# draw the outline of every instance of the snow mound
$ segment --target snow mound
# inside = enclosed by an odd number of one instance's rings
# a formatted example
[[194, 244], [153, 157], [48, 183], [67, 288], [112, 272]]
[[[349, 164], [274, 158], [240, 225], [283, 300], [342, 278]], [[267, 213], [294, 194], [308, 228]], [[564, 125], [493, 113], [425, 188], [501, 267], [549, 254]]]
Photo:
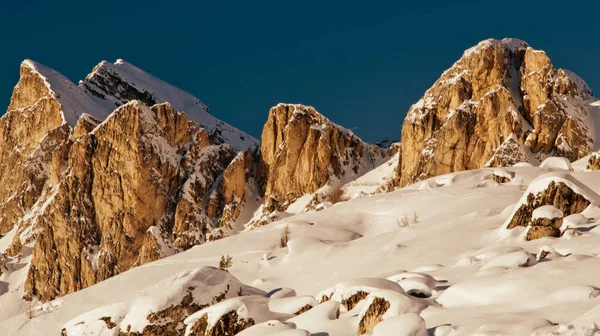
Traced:
[[274, 312], [282, 313], [287, 314], [295, 314], [304, 308], [309, 307], [314, 307], [318, 305], [318, 304], [314, 297], [310, 296], [297, 296], [295, 297], [290, 297], [274, 299], [272, 297], [269, 303], [269, 309]]
[[573, 171], [573, 168], [570, 161], [566, 158], [562, 157], [549, 157], [543, 161], [540, 165], [541, 168], [549, 168], [560, 169], [569, 171]]
[[372, 336], [388, 336], [392, 335], [397, 336], [428, 336], [428, 334], [425, 322], [420, 316], [414, 313], [408, 313], [387, 319], [377, 324], [373, 330]]
[[320, 334], [327, 335], [326, 330], [335, 330], [336, 324], [340, 315], [340, 303], [336, 301], [329, 301], [320, 304], [305, 313], [288, 320], [287, 322], [295, 324], [298, 329], [303, 329], [308, 331], [312, 334]]
[[490, 260], [483, 265], [480, 269], [482, 271], [488, 270], [494, 268], [508, 268], [525, 267], [531, 265], [535, 262], [535, 258], [530, 254], [522, 250], [500, 255]]
[[237, 336], [261, 336], [265, 335], [276, 336], [308, 336], [311, 334], [305, 330], [296, 329], [296, 327], [294, 324], [290, 323], [281, 322], [277, 320], [272, 320], [270, 321], [264, 322], [253, 326], [237, 334]]
[[549, 219], [562, 218], [563, 216], [563, 212], [555, 207], [551, 205], [546, 205], [539, 207], [534, 210], [532, 215], [532, 219], [545, 218]]
[[386, 278], [389, 280], [397, 282], [404, 290], [408, 295], [419, 297], [430, 297], [438, 293], [435, 289], [437, 282], [433, 277], [427, 274], [412, 272], [405, 272]]

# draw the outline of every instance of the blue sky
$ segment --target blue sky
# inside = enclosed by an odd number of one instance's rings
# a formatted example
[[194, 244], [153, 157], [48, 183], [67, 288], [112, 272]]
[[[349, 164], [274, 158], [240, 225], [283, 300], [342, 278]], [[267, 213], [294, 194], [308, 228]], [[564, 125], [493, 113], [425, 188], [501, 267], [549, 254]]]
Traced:
[[593, 90], [600, 87], [600, 28], [596, 18], [600, 5], [593, 2], [535, 1], [506, 2], [496, 1], [423, 1], [411, 2], [347, 1], [338, 3], [327, 1], [163, 1], [45, 1], [31, 0], [26, 2], [4, 1], [0, 4], [0, 31], [3, 47], [0, 56], [0, 109], [4, 111], [9, 102], [12, 89], [18, 79], [18, 66], [23, 59], [30, 58], [54, 68], [76, 82], [84, 77], [100, 61], [121, 58], [193, 94], [207, 104], [218, 118], [259, 137], [269, 108], [279, 102], [301, 103], [314, 106], [331, 119], [371, 142], [386, 138], [399, 139], [402, 121], [410, 105], [418, 100], [429, 86], [469, 47], [486, 38], [518, 37], [535, 48], [545, 50], [556, 66], [573, 70], [586, 80]]

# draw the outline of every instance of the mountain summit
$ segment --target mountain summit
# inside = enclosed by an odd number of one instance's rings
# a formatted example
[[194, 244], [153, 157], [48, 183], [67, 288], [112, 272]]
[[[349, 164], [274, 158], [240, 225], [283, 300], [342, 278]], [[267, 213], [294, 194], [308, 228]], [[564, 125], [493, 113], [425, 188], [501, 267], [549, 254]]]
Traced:
[[451, 172], [479, 168], [485, 166], [509, 166], [522, 161], [538, 164], [547, 156], [562, 156], [572, 161], [586, 156], [599, 145], [596, 130], [599, 121], [597, 108], [589, 104], [596, 100], [586, 83], [574, 73], [554, 67], [545, 52], [533, 49], [524, 42], [516, 39], [495, 40], [490, 38], [465, 51], [463, 55], [450, 69], [446, 70], [420, 100], [410, 108], [403, 123], [401, 145], [402, 159], [397, 171], [397, 182], [402, 186], [430, 177]]

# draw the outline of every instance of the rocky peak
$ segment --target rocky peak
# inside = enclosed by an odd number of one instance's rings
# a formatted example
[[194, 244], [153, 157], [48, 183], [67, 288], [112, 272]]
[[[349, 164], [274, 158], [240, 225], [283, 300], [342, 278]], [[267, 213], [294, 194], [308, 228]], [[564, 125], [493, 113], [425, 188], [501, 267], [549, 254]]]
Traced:
[[512, 39], [497, 40], [489, 39], [470, 49], [427, 90], [423, 98], [410, 108], [402, 128], [402, 160], [397, 172], [398, 185], [404, 185], [436, 175], [457, 171], [479, 168], [485, 165], [512, 165], [511, 156], [536, 162], [552, 155], [565, 157], [574, 160], [587, 155], [594, 147], [595, 139], [590, 137], [590, 126], [594, 123], [589, 104], [594, 98], [584, 81], [573, 73], [555, 68], [545, 52], [532, 49], [523, 41]]
[[149, 106], [156, 104], [168, 102], [178, 111], [185, 111], [189, 118], [197, 123], [208, 132], [209, 137], [213, 143], [229, 143], [234, 149], [244, 151], [249, 148], [258, 148], [258, 141], [247, 134], [217, 119], [209, 114], [209, 108], [196, 97], [165, 82], [123, 60], [119, 59], [114, 63], [104, 61], [98, 64], [88, 76], [78, 84], [83, 90], [106, 109], [111, 110], [133, 100], [139, 100]]
[[[89, 286], [128, 269], [204, 242], [226, 236], [237, 229], [232, 226], [246, 204], [246, 187], [254, 173], [252, 149], [238, 154], [235, 149], [256, 148], [256, 140], [211, 116], [196, 98], [163, 82], [124, 62], [103, 63], [78, 87], [56, 71], [32, 61], [25, 61], [21, 66], [21, 77], [13, 92], [9, 110], [0, 120], [0, 181], [4, 187], [0, 191], [0, 236], [10, 232], [12, 243], [2, 261], [19, 276], [6, 271], [0, 280], [22, 279], [10, 284], [14, 290], [2, 297], [0, 303], [22, 296], [45, 301]], [[152, 93], [152, 101], [132, 92], [131, 88]], [[176, 100], [177, 104], [190, 108], [189, 114], [174, 107], [167, 100]], [[106, 87], [96, 86], [96, 94], [90, 92], [93, 83], [103, 83]], [[158, 102], [150, 107], [146, 103]], [[102, 90], [104, 97], [97, 95]]]
[[282, 210], [303, 195], [313, 193], [328, 184], [341, 185], [346, 180], [353, 179], [374, 168], [383, 154], [378, 147], [373, 151], [369, 150], [370, 146], [366, 144], [349, 130], [334, 123], [311, 107], [298, 104], [279, 104], [271, 109], [261, 137], [261, 154], [258, 172], [258, 180], [261, 192], [264, 196], [264, 207], [266, 211]]

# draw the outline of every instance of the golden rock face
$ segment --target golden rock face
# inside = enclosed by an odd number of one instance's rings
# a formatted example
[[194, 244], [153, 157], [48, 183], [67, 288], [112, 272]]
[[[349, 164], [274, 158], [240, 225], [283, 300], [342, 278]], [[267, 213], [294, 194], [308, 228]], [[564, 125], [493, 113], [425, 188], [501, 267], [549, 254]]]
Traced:
[[137, 100], [123, 105], [102, 122], [84, 113], [72, 127], [65, 121], [59, 93], [52, 91], [43, 76], [25, 62], [21, 69], [21, 78], [14, 91], [9, 110], [0, 120], [0, 184], [0, 207], [4, 216], [0, 217], [0, 233], [4, 234], [16, 227], [17, 233], [7, 253], [15, 258], [32, 252], [32, 259], [24, 289], [25, 296], [34, 296], [44, 301], [84, 288], [131, 268], [206, 241], [213, 230], [219, 229], [219, 237], [226, 235], [230, 223], [236, 220], [244, 203], [245, 184], [252, 172], [252, 152], [236, 154], [228, 144], [212, 144], [203, 128], [166, 103], [149, 107]]
[[362, 140], [350, 132], [338, 126], [310, 107], [300, 105], [280, 104], [271, 109], [261, 137], [261, 155], [258, 171], [258, 181], [261, 185], [261, 190], [264, 195], [266, 208], [270, 210], [278, 210], [305, 194], [314, 192], [325, 185], [333, 178], [341, 178], [345, 173], [345, 167], [356, 173], [367, 161]]
[[589, 154], [593, 140], [588, 136], [587, 122], [588, 114], [586, 101], [590, 96], [590, 91], [577, 86], [574, 79], [561, 69], [555, 69], [544, 52], [534, 50], [521, 41], [509, 40], [487, 40], [466, 51], [461, 59], [442, 75], [419, 102], [411, 107], [402, 127], [401, 163], [397, 170], [396, 183], [401, 186], [441, 174], [490, 166], [505, 166], [529, 159], [528, 153], [535, 157], [554, 155], [576, 160]]

